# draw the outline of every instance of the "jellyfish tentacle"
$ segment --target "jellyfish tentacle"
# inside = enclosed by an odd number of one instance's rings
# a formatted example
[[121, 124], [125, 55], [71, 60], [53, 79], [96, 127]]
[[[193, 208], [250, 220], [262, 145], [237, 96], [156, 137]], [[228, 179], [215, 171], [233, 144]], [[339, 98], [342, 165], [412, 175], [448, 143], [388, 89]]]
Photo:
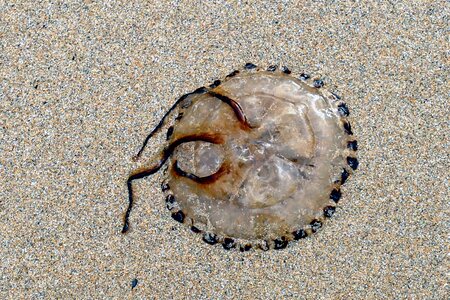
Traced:
[[144, 178], [158, 172], [167, 160], [172, 154], [176, 147], [184, 143], [195, 141], [203, 141], [218, 144], [223, 143], [223, 138], [216, 134], [202, 133], [204, 134], [196, 134], [183, 137], [176, 140], [170, 144], [161, 151], [159, 161], [150, 167], [142, 167], [135, 170], [130, 175], [127, 180], [128, 196], [129, 204], [126, 212], [124, 218], [124, 225], [121, 233], [126, 233], [129, 229], [129, 217], [134, 203], [133, 198], [132, 181]]
[[148, 134], [143, 143], [139, 151], [133, 158], [134, 161], [138, 161], [142, 154], [150, 139], [161, 130], [161, 129], [167, 122], [169, 116], [178, 108], [180, 104], [190, 96], [196, 94], [202, 94], [207, 93], [213, 97], [220, 100], [230, 106], [233, 110], [237, 118], [243, 127], [243, 129], [247, 130], [252, 128], [248, 121], [246, 116], [242, 108], [238, 102], [223, 94], [216, 91], [209, 90], [204, 87], [195, 90], [194, 92], [188, 93], [179, 98], [173, 105], [165, 114], [155, 128]]
[[162, 164], [155, 166], [147, 169], [135, 174], [131, 175], [127, 180], [128, 195], [129, 203], [124, 218], [124, 225], [122, 231], [122, 233], [126, 233], [128, 231], [129, 227], [129, 218], [133, 205], [133, 200], [132, 181], [134, 180], [143, 178], [153, 174], [157, 172], [161, 168]]
[[238, 102], [223, 94], [216, 91], [208, 91], [208, 94], [220, 100], [230, 106], [233, 110], [236, 116], [243, 128], [244, 129], [248, 130], [252, 128], [252, 127], [249, 123], [245, 114], [242, 108]]
[[178, 161], [174, 161], [173, 168], [177, 175], [188, 178], [193, 181], [199, 184], [209, 184], [213, 183], [218, 180], [221, 176], [229, 172], [229, 165], [224, 163], [221, 166], [218, 171], [213, 174], [207, 176], [201, 177], [183, 170], [178, 166]]
[[201, 87], [190, 93], [188, 93], [180, 97], [173, 105], [165, 114], [160, 121], [156, 127], [148, 134], [143, 143], [140, 149], [137, 154], [133, 157], [134, 162], [135, 161], [139, 160], [139, 159], [143, 152], [149, 141], [154, 135], [160, 131], [162, 127], [166, 124], [169, 115], [170, 115], [178, 108], [180, 104], [190, 96], [196, 94], [202, 94], [207, 92], [206, 88], [202, 87]]

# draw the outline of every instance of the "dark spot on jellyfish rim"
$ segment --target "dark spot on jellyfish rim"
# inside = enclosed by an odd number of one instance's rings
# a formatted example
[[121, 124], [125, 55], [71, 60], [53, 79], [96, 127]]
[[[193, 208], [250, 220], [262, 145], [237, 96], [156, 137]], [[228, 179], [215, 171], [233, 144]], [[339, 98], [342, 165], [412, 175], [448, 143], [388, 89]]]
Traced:
[[221, 81], [220, 80], [216, 80], [208, 87], [213, 88], [215, 88], [221, 84]]
[[331, 218], [335, 212], [336, 210], [336, 208], [332, 206], [328, 206], [326, 207], [325, 207], [323, 211], [324, 211], [324, 216], [328, 218]]
[[249, 70], [257, 68], [257, 66], [255, 64], [251, 63], [246, 63], [244, 66], [245, 69]]
[[167, 202], [169, 203], [166, 203], [166, 208], [170, 211], [174, 209], [175, 205], [171, 203]]
[[[341, 115], [345, 117], [349, 116], [350, 113], [347, 105], [345, 104], [347, 103], [342, 103], [338, 105], [338, 110]], [[337, 95], [338, 99], [340, 99], [339, 95], [338, 97]]]
[[349, 135], [353, 135], [353, 134], [350, 123], [348, 122], [344, 122], [343, 125], [345, 132]]
[[171, 214], [172, 218], [178, 222], [183, 223], [185, 218], [185, 215], [181, 210], [173, 213]]
[[132, 280], [131, 285], [132, 289], [133, 289], [137, 286], [138, 282], [138, 281], [136, 278]]
[[169, 185], [167, 183], [163, 183], [162, 185], [161, 183], [161, 190], [164, 192], [170, 189]]
[[168, 195], [166, 198], [166, 203], [169, 203], [174, 204], [175, 202], [175, 197], [172, 195]]
[[282, 238], [275, 239], [274, 242], [274, 249], [276, 250], [285, 249], [287, 247], [288, 243], [288, 242], [285, 237], [280, 237]]
[[274, 72], [277, 68], [277, 66], [275, 65], [270, 65], [267, 69], [267, 71], [272, 72]]
[[331, 193], [330, 194], [330, 199], [334, 201], [336, 204], [339, 201], [342, 195], [340, 189], [333, 189]]
[[296, 240], [302, 239], [307, 237], [307, 233], [304, 229], [301, 229], [297, 230], [292, 233], [295, 241]]
[[201, 233], [202, 231], [198, 228], [195, 226], [191, 226], [191, 231], [195, 233]]
[[289, 68], [285, 66], [282, 66], [281, 69], [282, 72], [286, 74], [291, 74], [291, 70], [289, 70]]
[[235, 241], [233, 239], [229, 238], [224, 238], [222, 245], [225, 250], [229, 250], [235, 247], [236, 245]]
[[178, 121], [181, 120], [183, 116], [183, 112], [180, 112], [176, 118], [174, 119]]
[[356, 158], [352, 157], [347, 157], [347, 162], [350, 167], [354, 170], [356, 170], [358, 168], [359, 164], [358, 160]]
[[263, 250], [261, 251], [266, 251], [270, 250], [270, 246], [268, 241], [265, 240], [263, 241], [259, 244], [259, 249]]
[[341, 184], [344, 184], [348, 178], [349, 176], [349, 172], [345, 169], [344, 168], [341, 174]]
[[322, 226], [322, 222], [318, 220], [313, 220], [310, 224], [311, 229], [313, 233], [317, 232]]
[[324, 85], [324, 81], [321, 79], [316, 79], [315, 81], [314, 79], [313, 86], [316, 88], [322, 88]]
[[252, 246], [253, 245], [247, 244], [242, 246], [240, 246], [240, 251], [242, 252], [246, 252], [250, 250], [251, 250]]
[[238, 70], [234, 70], [234, 71], [227, 75], [226, 78], [230, 78], [235, 76], [240, 72]]
[[310, 77], [310, 75], [303, 73], [300, 75], [300, 79], [305, 81], [309, 79]]
[[167, 131], [166, 138], [166, 140], [169, 140], [172, 135], [174, 130], [173, 126], [170, 126]]
[[174, 208], [175, 204], [176, 200], [175, 202], [175, 197], [172, 195], [168, 195], [166, 198], [166, 206], [168, 210], [172, 210]]
[[191, 93], [186, 95], [195, 94], [203, 94], [208, 92], [208, 89], [206, 87], [202, 86], [203, 87], [200, 87], [195, 90]]
[[347, 144], [347, 148], [352, 149], [350, 150], [356, 151], [358, 150], [357, 141], [355, 140], [353, 141], [349, 141]]
[[208, 244], [213, 245], [215, 245], [218, 241], [217, 236], [215, 234], [211, 233], [205, 233], [203, 236], [202, 240]]

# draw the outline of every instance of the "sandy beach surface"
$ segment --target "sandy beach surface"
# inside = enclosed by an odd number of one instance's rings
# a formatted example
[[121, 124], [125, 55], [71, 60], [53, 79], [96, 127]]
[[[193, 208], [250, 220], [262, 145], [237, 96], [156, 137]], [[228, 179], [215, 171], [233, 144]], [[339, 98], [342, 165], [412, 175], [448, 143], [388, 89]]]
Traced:
[[[449, 27], [450, 5], [448, 1], [238, 1], [125, 1], [103, 3], [86, 1], [0, 1], [0, 299], [446, 299], [449, 295], [448, 277], [449, 183]], [[343, 188], [343, 195], [335, 215], [319, 232], [280, 251], [224, 251], [220, 245], [209, 246], [186, 227], [174, 221], [165, 207], [160, 174], [135, 182], [136, 204], [131, 216], [131, 229], [127, 235], [121, 234], [122, 218], [127, 206], [126, 178], [136, 165], [131, 159], [137, 152], [145, 137], [179, 96], [222, 77], [248, 62], [263, 66], [272, 64], [287, 65], [296, 75], [304, 72], [324, 80], [327, 88], [342, 96], [351, 110], [350, 121], [358, 139], [360, 167]], [[157, 149], [159, 140], [151, 141], [150, 148]]]

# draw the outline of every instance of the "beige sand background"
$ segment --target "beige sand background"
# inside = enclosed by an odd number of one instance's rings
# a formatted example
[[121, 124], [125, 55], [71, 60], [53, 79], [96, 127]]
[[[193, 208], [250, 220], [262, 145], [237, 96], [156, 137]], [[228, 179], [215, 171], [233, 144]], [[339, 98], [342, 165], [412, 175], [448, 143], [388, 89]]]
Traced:
[[[252, 2], [158, 1], [102, 4], [97, 1], [0, 2], [0, 299], [121, 299], [125, 298], [168, 299], [446, 299], [449, 295], [448, 281], [449, 177], [449, 1], [318, 1], [300, 1]], [[220, 246], [211, 247], [169, 216], [159, 185], [160, 175], [136, 182], [136, 205], [131, 218], [131, 230], [128, 235], [121, 235], [122, 217], [127, 205], [126, 178], [134, 166], [131, 160], [147, 134], [173, 102], [181, 95], [224, 76], [247, 62], [265, 66], [273, 63], [288, 66], [297, 73], [306, 72], [323, 78], [329, 89], [343, 96], [351, 109], [351, 122], [359, 142], [360, 169], [343, 188], [344, 195], [334, 218], [317, 234], [282, 251], [225, 252]], [[136, 278], [139, 284], [132, 290], [131, 281]]]

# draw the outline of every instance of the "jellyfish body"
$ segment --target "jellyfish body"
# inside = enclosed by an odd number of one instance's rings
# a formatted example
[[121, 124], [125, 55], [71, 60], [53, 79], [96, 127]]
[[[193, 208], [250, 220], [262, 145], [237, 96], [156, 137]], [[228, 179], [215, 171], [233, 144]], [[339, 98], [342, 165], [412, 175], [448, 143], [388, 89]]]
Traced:
[[[209, 88], [201, 88], [179, 99], [171, 111], [177, 110], [177, 116], [167, 131], [167, 144], [154, 164], [147, 169], [133, 174], [129, 179], [130, 201], [132, 197], [131, 180], [139, 178], [139, 174], [150, 173], [167, 162], [167, 168], [163, 185], [167, 204], [175, 220], [189, 225], [194, 231], [202, 233], [205, 241], [211, 244], [220, 242], [226, 250], [240, 244], [240, 249], [247, 249], [252, 243], [263, 249], [273, 248], [277, 249], [284, 248], [290, 240], [304, 237], [320, 228], [323, 218], [331, 216], [340, 197], [340, 186], [358, 164], [355, 154], [357, 147], [347, 117], [349, 112], [347, 106], [337, 97], [322, 88], [323, 84], [310, 86], [301, 76], [299, 80], [283, 70], [279, 71], [272, 67], [265, 70], [246, 66], [246, 70], [232, 72], [223, 82], [215, 81]], [[158, 127], [163, 128], [169, 121], [163, 120]]]

